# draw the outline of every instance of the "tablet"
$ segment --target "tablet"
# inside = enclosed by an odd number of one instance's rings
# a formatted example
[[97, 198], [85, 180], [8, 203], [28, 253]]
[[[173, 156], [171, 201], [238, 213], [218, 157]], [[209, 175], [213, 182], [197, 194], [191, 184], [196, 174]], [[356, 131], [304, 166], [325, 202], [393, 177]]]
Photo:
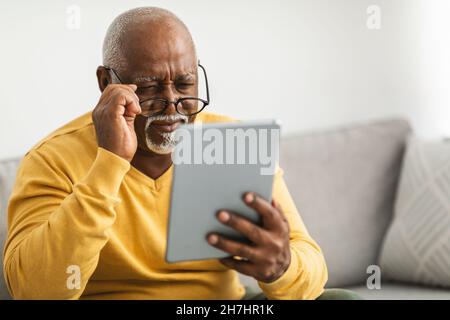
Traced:
[[168, 226], [166, 261], [170, 263], [184, 261], [223, 258], [230, 255], [209, 245], [206, 239], [207, 233], [216, 232], [231, 238], [246, 241], [239, 233], [219, 222], [215, 216], [220, 209], [232, 210], [256, 223], [260, 223], [259, 215], [243, 203], [242, 197], [245, 192], [253, 191], [271, 202], [273, 179], [278, 164], [280, 127], [279, 122], [275, 120], [228, 123], [195, 123], [182, 126], [176, 132], [177, 145], [172, 155], [172, 160], [174, 165]]

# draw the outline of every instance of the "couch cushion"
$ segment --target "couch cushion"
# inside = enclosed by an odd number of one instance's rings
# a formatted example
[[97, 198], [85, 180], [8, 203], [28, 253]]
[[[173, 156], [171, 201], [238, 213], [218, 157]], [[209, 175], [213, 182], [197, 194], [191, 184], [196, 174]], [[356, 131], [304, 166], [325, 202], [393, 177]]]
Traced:
[[368, 266], [376, 263], [381, 242], [391, 217], [394, 198], [406, 139], [410, 131], [408, 123], [403, 120], [390, 120], [381, 122], [307, 135], [297, 135], [284, 138], [281, 143], [280, 154], [281, 167], [285, 170], [285, 179], [292, 196], [311, 235], [319, 244], [324, 252], [329, 272], [329, 279], [327, 287], [337, 287], [365, 283], [367, 276], [366, 270]]
[[443, 286], [450, 288], [450, 142], [440, 141], [422, 141], [415, 138], [410, 140], [403, 167], [395, 209], [394, 219], [385, 240], [380, 262], [384, 278], [407, 282]]
[[398, 283], [383, 283], [380, 289], [373, 289], [371, 290], [364, 286], [347, 287], [346, 289], [352, 290], [361, 296], [364, 300], [450, 300], [450, 290], [410, 285]]
[[[19, 162], [19, 159], [13, 159], [7, 160], [0, 161], [0, 245], [2, 253], [6, 236], [7, 230], [7, 216], [6, 211], [8, 199], [11, 192], [11, 189], [14, 183], [16, 173]], [[1, 266], [0, 271], [0, 300], [10, 298], [6, 285], [4, 281], [3, 270], [3, 252], [0, 257]]]

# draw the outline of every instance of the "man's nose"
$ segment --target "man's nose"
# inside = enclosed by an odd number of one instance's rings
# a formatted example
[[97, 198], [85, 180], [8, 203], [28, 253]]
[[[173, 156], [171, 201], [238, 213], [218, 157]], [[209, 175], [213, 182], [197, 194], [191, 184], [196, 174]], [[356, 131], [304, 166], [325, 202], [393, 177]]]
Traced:
[[169, 102], [169, 104], [166, 109], [165, 112], [167, 114], [173, 114], [177, 113], [175, 103], [176, 102], [178, 98], [174, 93], [173, 87], [172, 84], [165, 84], [163, 87], [163, 91], [161, 92], [162, 96], [162, 98]]

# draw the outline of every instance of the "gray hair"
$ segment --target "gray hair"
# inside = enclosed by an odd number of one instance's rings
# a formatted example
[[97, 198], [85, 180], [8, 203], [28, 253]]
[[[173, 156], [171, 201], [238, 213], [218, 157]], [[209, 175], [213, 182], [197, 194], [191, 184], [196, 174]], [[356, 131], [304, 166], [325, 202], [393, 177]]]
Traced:
[[[125, 12], [116, 17], [110, 25], [105, 36], [103, 44], [103, 65], [120, 70], [126, 68], [126, 61], [124, 57], [123, 51], [125, 48], [123, 46], [123, 39], [129, 28], [129, 26], [145, 22], [149, 22], [153, 21], [168, 24], [168, 21], [172, 21], [183, 26], [189, 35], [190, 34], [185, 24], [174, 14], [168, 10], [156, 7], [138, 7]], [[192, 44], [195, 51], [195, 47], [192, 40]]]

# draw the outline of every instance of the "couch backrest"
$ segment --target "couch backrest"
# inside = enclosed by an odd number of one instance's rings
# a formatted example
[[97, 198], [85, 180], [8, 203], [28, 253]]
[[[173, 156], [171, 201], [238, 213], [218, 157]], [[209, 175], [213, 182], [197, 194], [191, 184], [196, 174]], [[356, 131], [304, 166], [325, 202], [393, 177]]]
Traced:
[[3, 253], [4, 243], [7, 231], [7, 214], [6, 216], [7, 203], [15, 178], [16, 172], [20, 159], [11, 159], [7, 160], [0, 161], [0, 246], [0, 250], [2, 253], [0, 257], [1, 266], [0, 271], [0, 300], [6, 299], [10, 299], [10, 296], [5, 284], [3, 272]]
[[393, 210], [393, 204], [406, 140], [411, 128], [405, 120], [389, 120], [308, 135], [296, 135], [284, 138], [281, 143], [280, 156], [281, 166], [284, 170], [286, 183], [309, 232], [322, 248], [326, 259], [329, 273], [328, 287], [339, 287], [364, 283], [368, 276], [366, 272], [369, 265], [376, 264], [382, 240], [391, 218]]

